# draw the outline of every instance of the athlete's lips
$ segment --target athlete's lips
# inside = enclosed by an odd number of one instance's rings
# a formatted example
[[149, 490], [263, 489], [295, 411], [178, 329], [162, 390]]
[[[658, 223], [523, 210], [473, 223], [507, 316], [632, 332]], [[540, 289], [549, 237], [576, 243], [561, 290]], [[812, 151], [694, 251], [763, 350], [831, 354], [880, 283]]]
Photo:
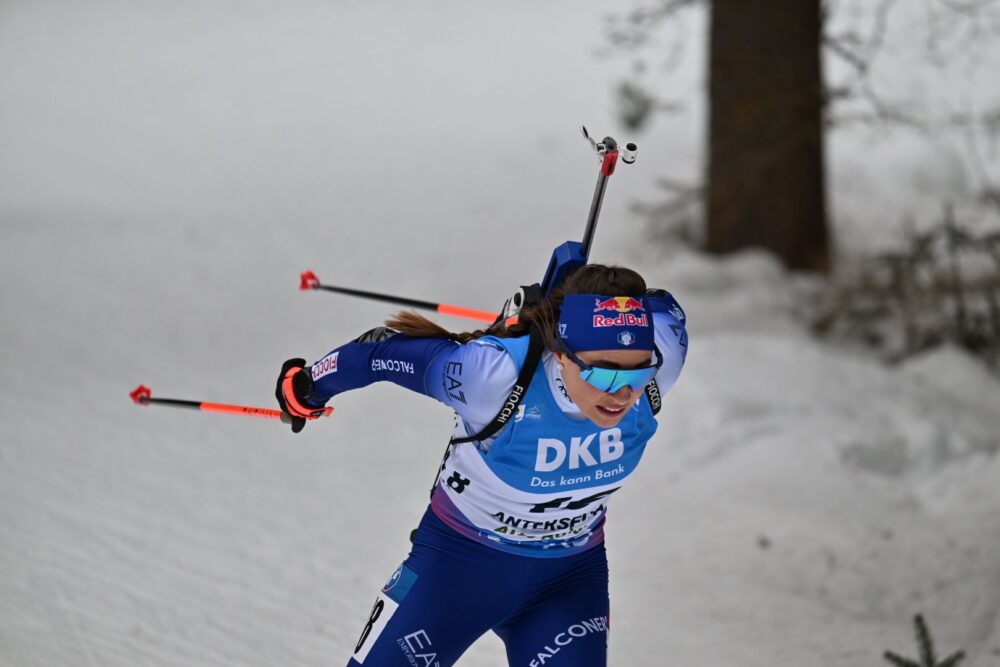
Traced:
[[618, 406], [608, 406], [600, 404], [597, 404], [597, 408], [609, 414], [617, 415], [624, 411], [627, 407], [627, 404]]

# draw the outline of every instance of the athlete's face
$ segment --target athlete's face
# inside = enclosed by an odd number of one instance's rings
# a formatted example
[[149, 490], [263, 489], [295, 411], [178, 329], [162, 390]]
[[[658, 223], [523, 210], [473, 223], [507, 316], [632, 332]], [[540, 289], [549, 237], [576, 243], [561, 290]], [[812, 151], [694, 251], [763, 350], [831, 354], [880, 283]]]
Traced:
[[[586, 417], [599, 426], [607, 428], [616, 426], [639, 397], [640, 393], [626, 385], [614, 392], [604, 392], [580, 378], [581, 370], [564, 352], [554, 352], [558, 362], [562, 365], [562, 374], [567, 394]], [[626, 369], [639, 368], [650, 365], [652, 358], [651, 352], [640, 350], [619, 350], [580, 351], [575, 355], [587, 365]]]

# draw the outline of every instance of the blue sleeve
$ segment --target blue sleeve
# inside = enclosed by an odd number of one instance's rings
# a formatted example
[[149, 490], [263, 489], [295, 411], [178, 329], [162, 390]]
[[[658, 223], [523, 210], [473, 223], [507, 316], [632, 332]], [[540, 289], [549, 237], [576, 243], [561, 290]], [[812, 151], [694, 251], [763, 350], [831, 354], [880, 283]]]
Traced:
[[671, 294], [662, 290], [656, 290], [654, 294], [649, 295], [653, 316], [656, 345], [663, 355], [664, 362], [655, 379], [661, 393], [665, 393], [676, 383], [685, 362], [688, 349], [688, 337], [686, 329], [686, 314]]
[[337, 394], [381, 381], [387, 381], [436, 399], [454, 410], [470, 424], [488, 423], [495, 415], [516, 380], [517, 368], [512, 358], [503, 349], [478, 341], [463, 344], [440, 338], [412, 337], [383, 327], [368, 332], [358, 339], [333, 350], [310, 367], [314, 388], [308, 399], [311, 404], [322, 405]]

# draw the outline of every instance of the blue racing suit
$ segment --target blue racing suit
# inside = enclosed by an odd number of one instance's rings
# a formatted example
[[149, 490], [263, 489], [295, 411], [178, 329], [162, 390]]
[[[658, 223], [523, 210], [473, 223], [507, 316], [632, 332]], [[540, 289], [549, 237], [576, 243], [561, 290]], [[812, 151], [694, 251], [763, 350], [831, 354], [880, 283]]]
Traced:
[[[609, 622], [608, 573], [603, 542], [603, 528], [608, 500], [636, 467], [657, 426], [648, 400], [643, 393], [615, 428], [602, 429], [582, 415], [569, 398], [553, 356], [546, 352], [508, 424], [493, 437], [449, 448], [428, 509], [416, 532], [411, 553], [378, 595], [349, 664], [370, 666], [451, 665], [480, 636], [491, 629], [505, 642], [510, 665], [596, 667], [605, 665]], [[510, 394], [527, 351], [527, 337], [508, 339], [486, 337], [464, 344], [445, 339], [411, 337], [382, 328], [338, 348], [308, 367], [315, 385], [309, 402], [319, 405], [342, 392], [385, 379], [437, 399], [457, 412], [456, 438], [476, 434], [495, 417]], [[685, 314], [668, 294], [651, 300], [656, 344], [665, 361], [655, 379], [661, 394], [675, 384], [687, 352]]]

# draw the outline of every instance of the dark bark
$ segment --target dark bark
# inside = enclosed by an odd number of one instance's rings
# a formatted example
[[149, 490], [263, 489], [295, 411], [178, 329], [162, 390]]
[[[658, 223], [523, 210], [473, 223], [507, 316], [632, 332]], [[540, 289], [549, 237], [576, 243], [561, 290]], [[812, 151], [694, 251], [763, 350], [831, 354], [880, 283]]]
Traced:
[[709, 76], [709, 153], [707, 199], [707, 250], [718, 254], [758, 245], [777, 254], [788, 268], [827, 271], [830, 263], [825, 194], [823, 135], [823, 84], [820, 60], [821, 20], [820, 0], [711, 0]]

